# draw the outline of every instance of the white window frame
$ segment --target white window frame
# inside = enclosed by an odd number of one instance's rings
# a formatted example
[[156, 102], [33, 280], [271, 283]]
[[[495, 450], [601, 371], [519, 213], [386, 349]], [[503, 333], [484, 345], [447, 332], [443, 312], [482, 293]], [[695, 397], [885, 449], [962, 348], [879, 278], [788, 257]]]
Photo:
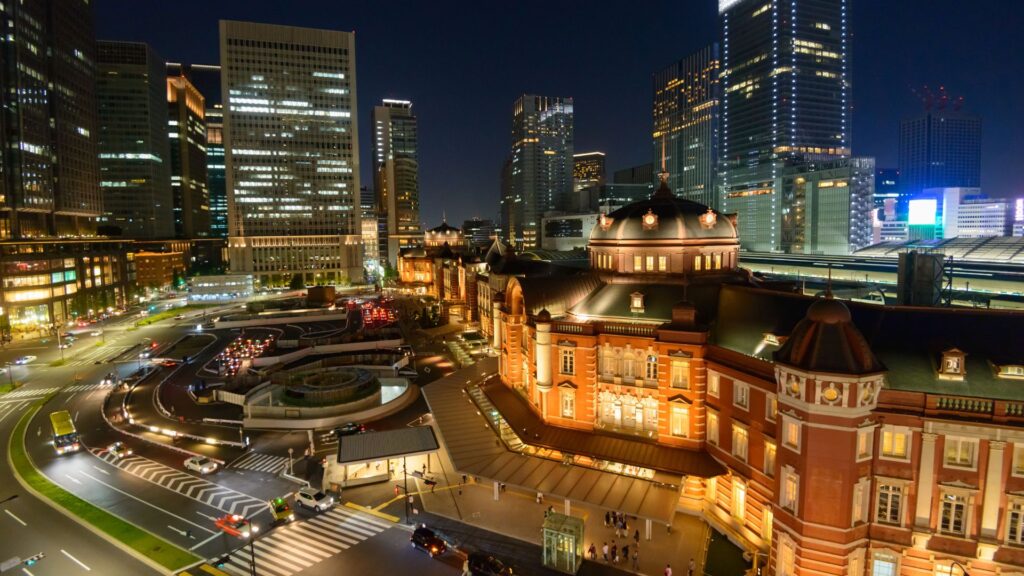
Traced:
[[685, 390], [690, 390], [689, 381], [690, 360], [682, 358], [670, 358], [670, 387]]
[[732, 510], [732, 514], [734, 518], [743, 523], [745, 519], [747, 488], [746, 483], [737, 476], [733, 476]]
[[[880, 431], [880, 441], [879, 458], [888, 460], [906, 462], [910, 461], [912, 436], [912, 431], [906, 427], [890, 425], [883, 425]], [[885, 447], [887, 433], [891, 437], [890, 446], [894, 449], [897, 441], [901, 436], [903, 439], [904, 454], [901, 455], [893, 449], [887, 452]]]
[[707, 442], [714, 445], [719, 445], [720, 429], [720, 419], [718, 413], [709, 409], [707, 412], [707, 420], [708, 424], [707, 429]]
[[[977, 470], [978, 453], [980, 446], [980, 441], [976, 438], [957, 436], [945, 436], [942, 456], [944, 468], [973, 470]], [[952, 463], [949, 459], [949, 450], [954, 447], [959, 455], [963, 455], [965, 447], [969, 447], [970, 457], [970, 463], [963, 463], [960, 459]]]
[[764, 461], [763, 470], [766, 475], [770, 477], [775, 477], [775, 466], [777, 459], [777, 446], [775, 442], [767, 440], [765, 440], [764, 447]]
[[[1007, 516], [1005, 542], [1010, 545], [1017, 546], [1024, 546], [1024, 499], [1012, 498], [1007, 502]], [[1016, 525], [1014, 528], [1014, 516], [1016, 516]]]
[[750, 400], [750, 386], [746, 383], [735, 380], [733, 380], [733, 405], [744, 410], [749, 410]]
[[731, 449], [732, 455], [743, 462], [747, 462], [749, 451], [749, 430], [745, 427], [733, 421], [732, 426], [732, 444]]
[[560, 391], [560, 412], [561, 417], [566, 418], [575, 419], [575, 389], [567, 388], [562, 388]]
[[779, 550], [776, 560], [775, 572], [777, 576], [796, 576], [795, 563], [796, 551], [794, 542], [786, 533], [780, 535]]
[[[970, 511], [971, 501], [970, 495], [957, 491], [942, 490], [940, 493], [940, 502], [938, 516], [938, 531], [940, 534], [963, 538], [967, 536], [971, 519]], [[963, 506], [961, 525], [961, 531], [956, 531], [953, 527], [953, 516], [958, 506]], [[947, 512], [951, 513], [947, 518]]]
[[565, 347], [560, 349], [560, 361], [559, 365], [560, 369], [560, 374], [567, 375], [575, 375], [575, 347]]
[[799, 454], [801, 450], [802, 422], [788, 415], [783, 415], [782, 420], [782, 445], [791, 450]]
[[645, 382], [655, 382], [658, 380], [659, 368], [659, 358], [657, 354], [652, 353], [645, 355], [644, 377]]
[[873, 456], [873, 438], [874, 428], [862, 428], [857, 431], [855, 452], [856, 450], [856, 461], [859, 462], [870, 460]]
[[765, 413], [765, 420], [771, 422], [776, 422], [778, 415], [778, 403], [777, 396], [773, 393], [766, 393], [765, 398], [765, 404], [766, 408]]
[[[799, 476], [791, 466], [784, 466], [781, 475], [779, 501], [781, 507], [791, 511], [794, 515], [798, 513], [800, 482]], [[789, 492], [792, 486], [792, 494]]]
[[[682, 438], [689, 438], [689, 406], [678, 402], [669, 402], [670, 424], [670, 433], [673, 437]], [[676, 427], [677, 421], [677, 417], [681, 419], [680, 426]]]
[[[904, 510], [906, 502], [906, 484], [885, 479], [879, 479], [875, 490], [874, 511], [874, 519], [875, 523], [897, 526], [903, 526]], [[890, 520], [895, 510], [896, 522]], [[897, 503], [893, 505], [893, 496], [897, 497]]]
[[1011, 475], [1015, 477], [1024, 477], [1024, 443], [1015, 443], [1012, 445], [1013, 453]]
[[707, 391], [708, 395], [719, 399], [720, 391], [720, 376], [717, 372], [709, 371], [707, 373], [708, 377], [707, 386]]

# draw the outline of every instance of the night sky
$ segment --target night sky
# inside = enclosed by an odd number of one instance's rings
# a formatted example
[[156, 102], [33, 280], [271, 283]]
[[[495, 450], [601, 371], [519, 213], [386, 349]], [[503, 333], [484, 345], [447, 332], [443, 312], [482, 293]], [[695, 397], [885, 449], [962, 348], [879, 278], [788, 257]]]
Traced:
[[[521, 92], [575, 97], [575, 151], [604, 150], [609, 171], [650, 161], [651, 73], [717, 38], [716, 0], [569, 1], [353, 1], [95, 0], [97, 38], [148, 42], [168, 61], [218, 64], [218, 19], [231, 19], [355, 31], [357, 40], [357, 80], [363, 185], [370, 184], [369, 115], [373, 105], [385, 97], [411, 99], [419, 119], [422, 219], [428, 227], [439, 223], [443, 209], [454, 224], [470, 216], [497, 217], [500, 171], [510, 143], [511, 106]], [[982, 190], [992, 196], [1024, 195], [1024, 3], [1020, 0], [850, 0], [853, 34], [853, 153], [877, 158], [879, 167], [896, 166], [898, 118], [921, 109], [910, 88], [943, 84], [952, 95], [965, 97], [964, 109], [983, 116]]]

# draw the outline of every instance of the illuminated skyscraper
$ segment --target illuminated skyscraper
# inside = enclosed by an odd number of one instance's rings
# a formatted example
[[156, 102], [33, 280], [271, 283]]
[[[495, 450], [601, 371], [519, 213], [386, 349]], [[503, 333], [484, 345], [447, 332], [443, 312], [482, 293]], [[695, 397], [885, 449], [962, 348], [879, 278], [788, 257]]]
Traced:
[[356, 115], [355, 40], [353, 33], [230, 21], [220, 21], [220, 47], [229, 221], [228, 255], [233, 273], [251, 273], [261, 285], [287, 285], [296, 274], [309, 284], [330, 284], [363, 278], [359, 206], [359, 158]]
[[209, 192], [207, 184], [207, 130], [205, 122], [205, 98], [199, 91], [184, 75], [167, 77], [167, 95], [169, 111], [168, 134], [170, 141], [171, 182], [173, 199], [175, 238], [205, 238], [210, 236], [210, 221]]
[[606, 175], [605, 162], [605, 154], [602, 152], [587, 152], [574, 154], [573, 159], [573, 191], [578, 192], [586, 188], [593, 186], [598, 186], [604, 183]]
[[145, 43], [100, 40], [97, 44], [97, 87], [100, 127], [99, 134], [100, 184], [103, 194], [105, 216], [102, 222], [113, 229], [119, 229], [122, 237], [135, 239], [171, 238], [175, 231], [170, 171], [171, 163], [167, 125], [168, 119], [167, 87], [164, 61]]
[[398, 251], [403, 247], [422, 244], [423, 234], [421, 228], [418, 171], [418, 125], [416, 116], [412, 113], [412, 103], [404, 100], [384, 99], [380, 105], [374, 107], [371, 118], [373, 129], [373, 161], [377, 202], [377, 213], [386, 220], [384, 235], [378, 239], [381, 246], [380, 256], [387, 259], [392, 266], [397, 266]]
[[793, 209], [782, 196], [782, 170], [786, 165], [840, 159], [850, 155], [849, 85], [849, 37], [846, 0], [719, 0], [722, 66], [720, 76], [722, 96], [719, 155], [720, 210], [738, 213], [741, 243], [747, 250], [780, 250], [782, 218]]
[[981, 120], [978, 116], [954, 110], [929, 110], [921, 114], [901, 121], [899, 140], [899, 165], [902, 194], [913, 197], [919, 194], [928, 188], [981, 187]]
[[569, 98], [523, 95], [514, 104], [512, 131], [512, 149], [503, 178], [504, 193], [502, 211], [503, 235], [517, 248], [539, 248], [539, 228], [545, 212], [565, 210], [568, 205], [573, 187], [573, 99]]
[[717, 44], [712, 44], [658, 72], [653, 75], [654, 90], [653, 113], [653, 166], [667, 170], [669, 187], [677, 196], [717, 208], [717, 163], [719, 95], [719, 52]]

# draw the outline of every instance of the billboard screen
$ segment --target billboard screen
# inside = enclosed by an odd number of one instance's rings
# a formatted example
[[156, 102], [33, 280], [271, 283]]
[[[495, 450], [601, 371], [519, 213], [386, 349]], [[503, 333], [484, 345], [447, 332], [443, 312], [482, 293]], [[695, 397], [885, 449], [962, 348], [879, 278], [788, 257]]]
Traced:
[[908, 223], [911, 225], [936, 225], [937, 201], [934, 199], [915, 199], [909, 201], [909, 218]]

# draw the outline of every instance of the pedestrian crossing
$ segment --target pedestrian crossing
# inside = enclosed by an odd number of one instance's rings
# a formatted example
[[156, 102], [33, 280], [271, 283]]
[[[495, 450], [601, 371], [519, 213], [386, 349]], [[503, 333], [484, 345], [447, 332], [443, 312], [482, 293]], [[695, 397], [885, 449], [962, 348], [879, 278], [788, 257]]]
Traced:
[[91, 453], [109, 464], [152, 483], [230, 514], [237, 514], [249, 517], [269, 508], [266, 502], [209, 481], [205, 479], [139, 456], [130, 456], [122, 459], [102, 449], [90, 448]]
[[98, 383], [92, 384], [79, 384], [66, 387], [61, 390], [67, 392], [78, 392], [91, 391], [103, 388], [108, 388], [110, 384]]
[[21, 411], [26, 406], [30, 404], [30, 400], [22, 400], [18, 401], [4, 402], [0, 403], [0, 423], [9, 416]]
[[2, 395], [0, 395], [0, 399], [7, 400], [19, 398], [34, 397], [44, 396], [61, 389], [57, 387], [52, 387], [50, 388], [38, 388], [28, 389], [24, 388], [12, 391]]
[[[274, 529], [254, 541], [256, 572], [257, 576], [291, 576], [381, 533], [391, 527], [382, 521], [348, 508], [338, 507], [303, 522], [297, 522]], [[250, 576], [250, 552], [247, 546], [231, 556], [221, 569], [235, 576]]]
[[241, 469], [278, 474], [287, 468], [289, 458], [284, 456], [277, 456], [264, 454], [257, 452], [250, 452], [234, 462], [230, 464], [230, 468]]

